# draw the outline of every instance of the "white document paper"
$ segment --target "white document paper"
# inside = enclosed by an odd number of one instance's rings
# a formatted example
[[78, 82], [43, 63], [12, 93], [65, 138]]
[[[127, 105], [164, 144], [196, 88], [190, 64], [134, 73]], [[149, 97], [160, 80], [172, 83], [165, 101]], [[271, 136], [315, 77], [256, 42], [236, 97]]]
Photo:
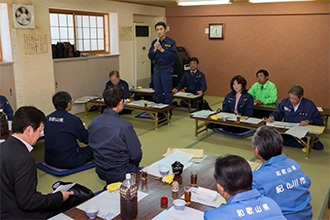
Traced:
[[179, 150], [177, 150], [172, 153], [168, 155], [162, 159], [158, 161], [157, 161], [149, 166], [148, 167], [148, 174], [150, 174], [158, 177], [162, 177], [159, 172], [159, 170], [161, 167], [165, 167], [169, 169], [170, 171], [170, 173], [172, 173], [172, 169], [171, 165], [176, 161], [178, 161], [185, 166], [184, 167], [184, 168], [188, 167], [188, 163], [194, 156], [193, 154], [189, 154], [181, 151]]
[[236, 120], [236, 115], [233, 113], [221, 112], [217, 114], [216, 115], [217, 118], [222, 118], [223, 116], [227, 117], [227, 120], [236, 121], [237, 119]]
[[309, 132], [309, 129], [307, 127], [303, 126], [295, 126], [291, 128], [285, 132], [285, 133], [293, 136], [298, 138], [302, 138], [306, 136], [305, 135]]
[[192, 116], [200, 118], [206, 118], [210, 115], [215, 113], [214, 112], [209, 110], [203, 110], [199, 111], [191, 113]]
[[68, 191], [72, 188], [70, 187], [72, 187], [77, 183], [70, 183], [72, 184], [61, 185], [54, 190], [53, 193], [55, 193], [61, 190]]
[[154, 91], [154, 89], [150, 88], [142, 88], [138, 89], [133, 90], [137, 92], [138, 92], [153, 93]]
[[204, 212], [188, 207], [184, 207], [186, 208], [182, 211], [174, 210], [176, 209], [172, 206], [170, 209], [166, 210], [165, 210], [160, 213], [155, 217], [151, 220], [203, 220], [204, 218]]
[[74, 103], [79, 104], [86, 103], [92, 100], [98, 99], [100, 97], [96, 96], [85, 96], [80, 98], [79, 98], [75, 100], [74, 99]]
[[49, 220], [72, 220], [74, 219], [70, 217], [63, 213], [61, 213], [57, 215], [50, 218], [47, 219]]
[[167, 104], [157, 103], [155, 104], [150, 107], [155, 108], [161, 109], [166, 107], [170, 105]]
[[183, 97], [192, 96], [193, 94], [192, 93], [182, 92], [178, 92], [174, 94], [174, 97]]
[[[99, 211], [97, 215], [98, 217], [106, 219], [112, 219], [118, 215], [120, 214], [120, 195], [119, 190], [117, 190], [113, 192], [105, 191], [96, 196], [82, 204], [76, 207], [84, 211], [89, 207], [91, 206], [95, 206], [97, 207]], [[138, 191], [137, 195], [138, 197], [138, 202], [149, 194], [143, 193], [145, 192]]]
[[263, 119], [251, 117], [247, 118], [247, 119], [242, 121], [242, 122], [252, 124], [259, 124], [262, 120], [263, 122]]
[[272, 127], [276, 127], [280, 128], [289, 129], [295, 126], [299, 126], [299, 123], [281, 122], [283, 121], [276, 121], [272, 122], [267, 122], [266, 125]]
[[323, 111], [322, 107], [317, 107], [317, 108], [319, 112], [323, 112]]
[[[209, 206], [215, 207], [216, 208], [226, 203], [226, 200], [217, 192], [213, 190], [208, 189], [203, 187], [192, 187], [191, 190], [191, 201]], [[184, 194], [181, 198], [183, 199], [184, 198]]]
[[146, 103], [148, 107], [152, 107], [156, 104], [154, 102], [143, 100], [139, 100], [137, 101], [133, 101], [129, 103], [126, 104], [129, 106], [135, 106], [144, 107], [145, 103]]

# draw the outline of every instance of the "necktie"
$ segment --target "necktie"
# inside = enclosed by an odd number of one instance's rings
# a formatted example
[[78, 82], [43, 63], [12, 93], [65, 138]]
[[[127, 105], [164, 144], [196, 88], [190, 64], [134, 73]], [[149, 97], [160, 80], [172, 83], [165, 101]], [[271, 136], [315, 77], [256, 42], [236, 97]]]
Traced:
[[261, 91], [264, 87], [263, 84], [262, 86], [261, 84]]

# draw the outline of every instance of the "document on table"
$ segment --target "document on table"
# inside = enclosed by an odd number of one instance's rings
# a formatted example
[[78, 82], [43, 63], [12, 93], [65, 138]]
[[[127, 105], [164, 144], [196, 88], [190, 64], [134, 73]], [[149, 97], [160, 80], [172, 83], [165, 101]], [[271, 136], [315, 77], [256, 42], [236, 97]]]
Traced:
[[305, 135], [309, 132], [309, 129], [307, 127], [303, 126], [295, 126], [291, 128], [285, 132], [285, 133], [298, 138], [302, 138], [306, 136]]
[[182, 92], [178, 92], [174, 94], [174, 97], [184, 97], [191, 96], [194, 94], [190, 93]]
[[148, 107], [152, 107], [156, 104], [155, 103], [150, 101], [144, 100], [139, 100], [137, 101], [133, 101], [129, 103], [126, 104], [129, 106], [135, 106], [144, 107], [145, 103], [146, 103]]
[[149, 166], [148, 167], [148, 173], [155, 176], [160, 177], [162, 177], [159, 172], [159, 170], [161, 167], [165, 167], [169, 169], [170, 171], [170, 173], [172, 173], [172, 169], [171, 165], [176, 161], [178, 161], [185, 166], [184, 167], [185, 169], [188, 165], [188, 163], [194, 156], [193, 154], [189, 154], [181, 151], [179, 150], [177, 150], [172, 153], [168, 155], [162, 159], [158, 161], [157, 161]]
[[[226, 200], [216, 191], [212, 190], [202, 187], [191, 187], [191, 201], [202, 204], [210, 206], [215, 207], [215, 208], [221, 206], [221, 205], [226, 203]], [[184, 194], [181, 198], [183, 199], [184, 198]]]
[[79, 98], [75, 100], [74, 99], [74, 103], [78, 103], [77, 104], [89, 102], [89, 101], [94, 100], [100, 98], [97, 96], [86, 96]]
[[[118, 215], [120, 214], [120, 195], [119, 190], [117, 190], [113, 192], [105, 191], [89, 200], [82, 204], [76, 207], [81, 210], [85, 211], [87, 207], [93, 206], [97, 207], [99, 211], [97, 215], [98, 217], [106, 219], [112, 219]], [[142, 200], [142, 199], [148, 195], [149, 194], [143, 193], [145, 192], [138, 191], [137, 198], [138, 196], [138, 201]]]
[[203, 220], [204, 218], [204, 212], [191, 208], [186, 206], [184, 210], [182, 211], [174, 210], [176, 209], [172, 206], [170, 209], [166, 210], [165, 210], [160, 213], [155, 217], [151, 220], [192, 220]]
[[72, 220], [74, 219], [70, 217], [63, 213], [61, 213], [57, 215], [50, 218], [47, 219], [49, 220]]
[[215, 112], [208, 110], [202, 110], [200, 111], [199, 111], [191, 113], [192, 116], [195, 117], [202, 118], [206, 118], [210, 115], [215, 113]]
[[242, 121], [242, 122], [246, 123], [255, 124], [259, 124], [262, 120], [263, 122], [263, 119], [251, 117], [247, 118], [247, 119]]
[[150, 107], [155, 108], [161, 109], [170, 106], [167, 104], [157, 103], [155, 104], [150, 106]]
[[276, 127], [280, 128], [289, 129], [295, 126], [299, 126], [299, 123], [281, 122], [283, 121], [276, 121], [272, 122], [267, 122], [266, 125], [272, 127]]
[[137, 89], [133, 90], [136, 92], [140, 92], [153, 93], [154, 91], [154, 89], [150, 88], [139, 88], [141, 89]]
[[215, 117], [219, 118], [223, 118], [223, 116], [227, 117], [227, 120], [236, 121], [236, 115], [233, 113], [221, 112], [215, 115], [217, 116]]
[[191, 154], [195, 155], [194, 156], [194, 158], [203, 158], [204, 154], [203, 153], [203, 149], [198, 149], [182, 148], [168, 148], [166, 153], [163, 155], [166, 156], [172, 153], [177, 150], [179, 150], [186, 153]]

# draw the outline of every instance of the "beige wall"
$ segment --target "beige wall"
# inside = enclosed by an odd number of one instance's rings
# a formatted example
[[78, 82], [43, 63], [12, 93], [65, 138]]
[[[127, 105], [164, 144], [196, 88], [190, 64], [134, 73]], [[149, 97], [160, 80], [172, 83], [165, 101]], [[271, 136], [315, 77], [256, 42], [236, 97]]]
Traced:
[[[13, 53], [13, 65], [15, 80], [17, 106], [28, 105], [33, 105], [41, 109], [47, 114], [54, 110], [49, 97], [55, 92], [54, 73], [54, 65], [51, 56], [51, 50], [49, 46], [47, 53], [30, 55], [25, 54], [23, 38], [24, 34], [41, 35], [46, 34], [50, 39], [49, 18], [49, 8], [73, 9], [75, 10], [92, 11], [109, 12], [118, 13], [118, 22], [119, 26], [133, 26], [133, 14], [156, 16], [165, 15], [165, 9], [158, 7], [145, 6], [101, 0], [61, 0], [57, 1], [45, 0], [35, 0], [25, 1], [3, 0], [0, 2], [8, 4], [9, 23], [10, 29], [12, 53]], [[29, 4], [34, 5], [36, 25], [36, 29], [14, 29], [13, 26], [12, 4]], [[119, 41], [119, 70], [122, 76], [131, 84], [133, 80], [133, 41]], [[72, 83], [79, 83], [79, 78], [78, 80]]]
[[[329, 38], [329, 2], [302, 2], [304, 3], [240, 4], [217, 6], [166, 8], [167, 23], [171, 27], [168, 35], [176, 40], [178, 46], [185, 47], [190, 56], [197, 56], [200, 60], [200, 69], [206, 74], [208, 86], [207, 95], [225, 96], [230, 90], [229, 83], [233, 76], [239, 74], [244, 76], [248, 82], [248, 88], [256, 81], [255, 74], [258, 69], [263, 68], [270, 72], [270, 80], [277, 84], [280, 99], [287, 97], [287, 92], [293, 84], [301, 84], [305, 90], [305, 96], [311, 99], [319, 106], [329, 107]], [[209, 40], [204, 28], [208, 28], [209, 23], [225, 23], [224, 40]]]

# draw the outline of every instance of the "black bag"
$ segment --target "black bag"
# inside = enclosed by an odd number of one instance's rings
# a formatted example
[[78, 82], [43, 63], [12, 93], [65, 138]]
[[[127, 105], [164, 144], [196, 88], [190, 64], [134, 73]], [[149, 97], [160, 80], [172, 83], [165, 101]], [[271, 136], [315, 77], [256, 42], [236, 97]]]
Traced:
[[3, 135], [7, 135], [9, 132], [8, 121], [6, 115], [3, 111], [0, 111], [0, 126], [1, 136]]
[[[88, 188], [77, 183], [67, 190], [69, 191], [73, 191], [74, 193], [74, 195], [69, 196], [69, 198], [64, 202], [62, 206], [62, 210], [63, 212], [82, 203], [91, 198], [94, 197], [94, 193], [89, 189]], [[73, 182], [68, 182], [56, 181], [52, 186], [53, 190], [57, 189], [60, 185], [65, 185], [70, 184]]]
[[199, 102], [199, 104], [198, 109], [201, 110], [208, 110], [213, 111], [209, 105], [209, 103], [205, 100], [203, 98], [203, 100]]

